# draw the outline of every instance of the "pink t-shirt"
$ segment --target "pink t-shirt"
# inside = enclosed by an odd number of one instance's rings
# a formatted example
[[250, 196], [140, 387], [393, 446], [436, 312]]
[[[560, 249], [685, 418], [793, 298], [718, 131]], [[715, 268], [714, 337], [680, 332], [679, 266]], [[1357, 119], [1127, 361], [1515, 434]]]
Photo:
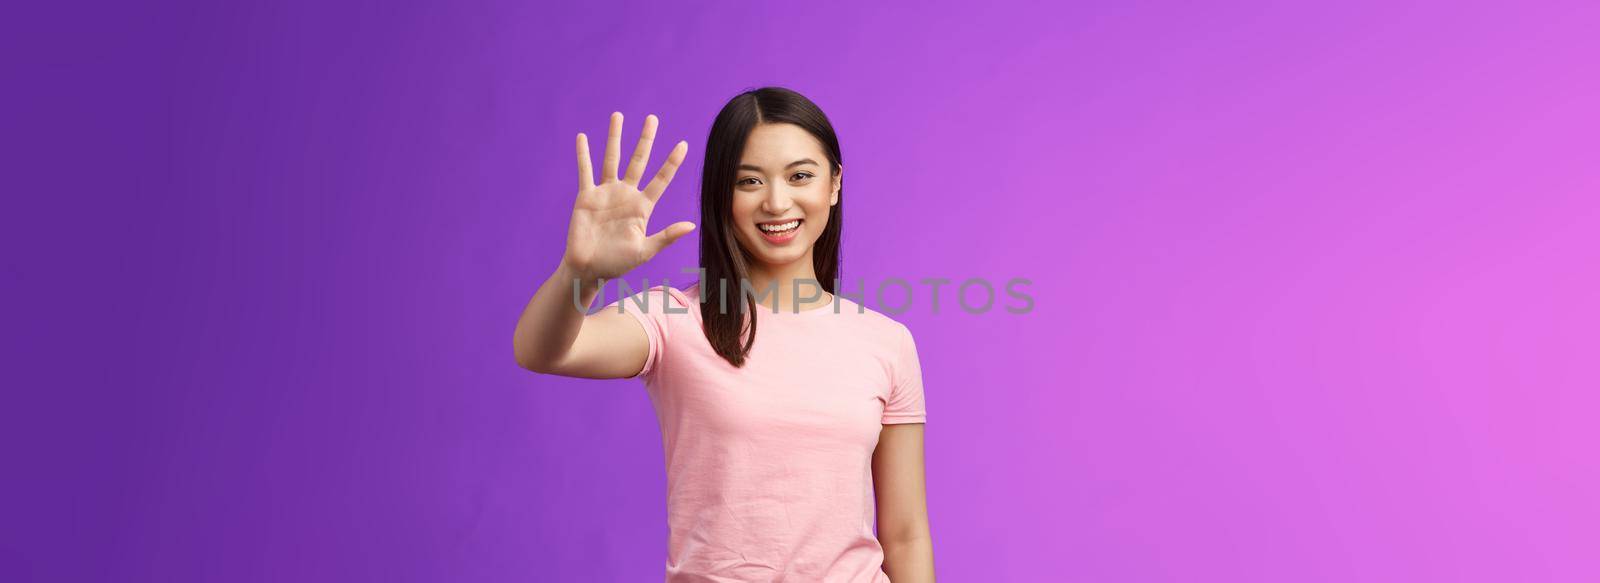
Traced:
[[875, 535], [871, 459], [883, 424], [925, 422], [924, 396], [919, 362], [911, 332], [899, 322], [840, 296], [836, 304], [797, 312], [758, 307], [756, 339], [743, 367], [737, 369], [715, 353], [702, 331], [698, 282], [682, 290], [659, 285], [606, 306], [634, 315], [649, 336], [650, 354], [640, 375], [654, 406], [662, 432], [667, 474], [668, 543], [666, 582], [822, 581], [848, 583], [888, 583], [882, 569], [883, 551]]

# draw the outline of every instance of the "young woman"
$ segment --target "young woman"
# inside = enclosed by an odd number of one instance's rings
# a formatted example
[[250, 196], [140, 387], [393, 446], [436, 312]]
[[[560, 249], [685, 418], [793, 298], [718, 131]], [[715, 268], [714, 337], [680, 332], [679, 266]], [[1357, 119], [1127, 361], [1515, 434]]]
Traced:
[[649, 115], [624, 172], [619, 175], [623, 115], [612, 113], [599, 183], [594, 182], [586, 136], [577, 134], [579, 185], [563, 260], [530, 300], [516, 327], [514, 345], [518, 365], [536, 372], [586, 378], [641, 378], [658, 415], [667, 463], [669, 531], [666, 581], [817, 581], [863, 583], [934, 581], [924, 484], [923, 433], [925, 414], [921, 374], [913, 337], [905, 326], [836, 293], [842, 213], [842, 167], [839, 143], [828, 119], [809, 99], [784, 88], [763, 88], [739, 94], [720, 111], [709, 133], [701, 186], [700, 280], [682, 289], [661, 284], [586, 315], [604, 280], [620, 278], [696, 227], [683, 221], [646, 236], [651, 211], [686, 155], [687, 143], [679, 141], [644, 190], [639, 190], [659, 124]]

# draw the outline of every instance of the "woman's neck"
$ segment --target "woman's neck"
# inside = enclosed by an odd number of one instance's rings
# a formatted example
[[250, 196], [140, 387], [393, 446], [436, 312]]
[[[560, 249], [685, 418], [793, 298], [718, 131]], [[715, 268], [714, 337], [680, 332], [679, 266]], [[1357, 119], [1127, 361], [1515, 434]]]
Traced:
[[749, 267], [750, 286], [762, 306], [770, 310], [775, 307], [780, 311], [795, 311], [795, 305], [800, 312], [833, 302], [832, 295], [823, 290], [816, 276], [811, 257], [808, 253], [804, 258], [785, 265], [754, 264]]

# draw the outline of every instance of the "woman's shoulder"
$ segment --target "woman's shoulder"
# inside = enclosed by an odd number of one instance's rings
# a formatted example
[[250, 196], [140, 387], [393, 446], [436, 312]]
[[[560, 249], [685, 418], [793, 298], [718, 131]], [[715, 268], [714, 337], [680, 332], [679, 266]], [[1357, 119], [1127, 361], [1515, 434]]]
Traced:
[[829, 317], [843, 317], [856, 329], [881, 339], [898, 339], [911, 334], [909, 327], [895, 317], [862, 304], [844, 294], [836, 295], [836, 308], [821, 308], [836, 311]]

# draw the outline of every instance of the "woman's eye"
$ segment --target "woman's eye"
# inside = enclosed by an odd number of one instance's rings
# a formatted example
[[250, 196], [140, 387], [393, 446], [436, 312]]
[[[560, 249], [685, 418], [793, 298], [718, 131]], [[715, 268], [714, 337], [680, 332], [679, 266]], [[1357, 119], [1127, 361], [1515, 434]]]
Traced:
[[736, 185], [754, 184], [760, 181], [754, 178], [744, 178], [737, 182]]
[[800, 180], [812, 177], [809, 173], [803, 172], [798, 172], [790, 178], [793, 180]]

